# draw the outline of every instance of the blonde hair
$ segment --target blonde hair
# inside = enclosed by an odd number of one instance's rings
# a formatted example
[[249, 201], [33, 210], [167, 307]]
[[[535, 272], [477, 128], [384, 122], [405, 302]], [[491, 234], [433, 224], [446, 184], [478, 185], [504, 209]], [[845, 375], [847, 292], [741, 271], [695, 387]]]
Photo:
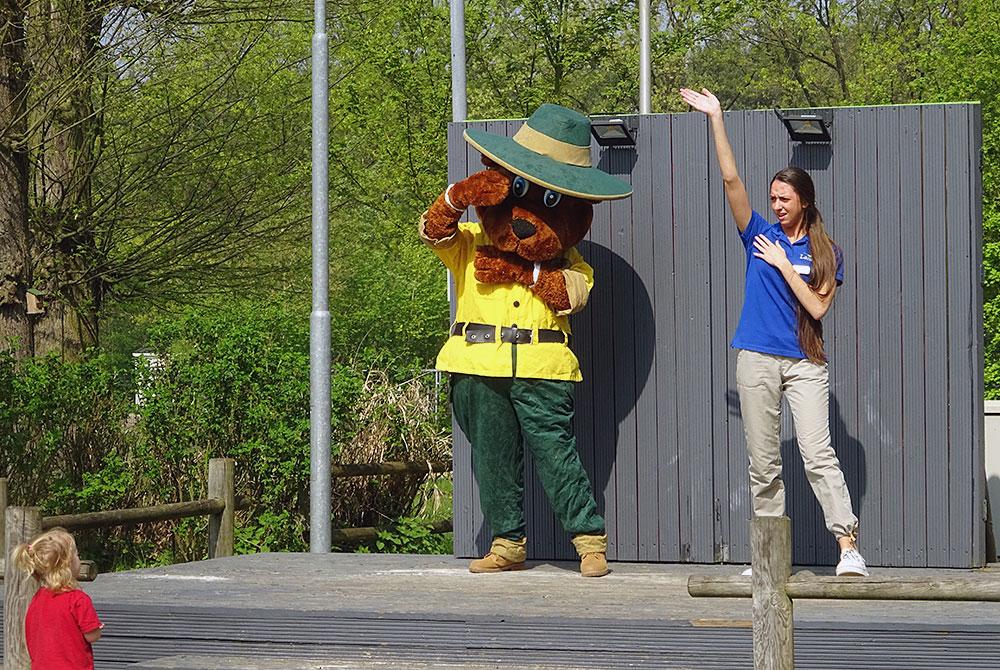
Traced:
[[76, 555], [76, 545], [73, 536], [61, 528], [54, 528], [34, 538], [31, 542], [16, 546], [12, 553], [12, 560], [19, 569], [33, 575], [46, 588], [55, 592], [68, 591], [77, 588], [78, 584], [73, 568], [73, 560]]

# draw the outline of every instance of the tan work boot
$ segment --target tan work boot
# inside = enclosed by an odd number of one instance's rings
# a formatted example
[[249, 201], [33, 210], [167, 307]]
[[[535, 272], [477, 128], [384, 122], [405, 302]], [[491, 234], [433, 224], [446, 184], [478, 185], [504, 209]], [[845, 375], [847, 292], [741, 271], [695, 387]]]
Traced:
[[600, 577], [608, 574], [609, 570], [606, 558], [606, 554], [603, 552], [586, 553], [581, 559], [580, 568], [582, 577]]
[[527, 566], [524, 561], [513, 561], [491, 552], [487, 554], [481, 559], [473, 560], [469, 565], [469, 571], [473, 573], [492, 573], [496, 572], [522, 570]]

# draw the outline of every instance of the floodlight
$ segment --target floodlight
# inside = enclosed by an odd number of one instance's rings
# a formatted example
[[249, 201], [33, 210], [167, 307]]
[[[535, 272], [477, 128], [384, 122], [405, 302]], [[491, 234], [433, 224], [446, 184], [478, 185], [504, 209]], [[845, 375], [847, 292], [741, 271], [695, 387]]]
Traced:
[[614, 118], [613, 119], [591, 120], [591, 130], [592, 134], [600, 146], [619, 147], [628, 147], [635, 146], [636, 141], [635, 136], [635, 130], [629, 128], [622, 119]]
[[829, 129], [832, 123], [831, 119], [818, 114], [792, 113], [785, 113], [775, 110], [775, 112], [786, 128], [792, 141], [812, 143], [830, 143], [832, 139]]

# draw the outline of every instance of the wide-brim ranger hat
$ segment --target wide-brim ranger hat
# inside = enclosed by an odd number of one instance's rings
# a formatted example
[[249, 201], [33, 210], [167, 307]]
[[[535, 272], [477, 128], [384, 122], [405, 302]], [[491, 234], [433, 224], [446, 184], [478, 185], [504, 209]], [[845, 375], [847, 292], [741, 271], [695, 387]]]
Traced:
[[464, 138], [477, 150], [508, 170], [544, 187], [563, 194], [590, 200], [610, 200], [628, 197], [633, 191], [629, 184], [592, 166], [590, 147], [591, 134], [590, 119], [575, 111], [558, 105], [546, 103], [540, 106], [511, 138], [476, 129], [465, 129]]

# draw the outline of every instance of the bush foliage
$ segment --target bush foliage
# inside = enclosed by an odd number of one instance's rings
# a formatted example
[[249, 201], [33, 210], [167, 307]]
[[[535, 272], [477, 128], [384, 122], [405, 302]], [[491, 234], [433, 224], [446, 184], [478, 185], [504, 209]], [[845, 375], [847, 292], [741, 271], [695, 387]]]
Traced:
[[[10, 475], [13, 502], [42, 505], [45, 514], [63, 514], [205, 498], [208, 459], [228, 455], [236, 460], [237, 495], [251, 502], [237, 520], [237, 552], [304, 550], [308, 545], [309, 413], [308, 319], [280, 305], [244, 304], [221, 311], [201, 309], [151, 322], [147, 343], [159, 362], [135, 368], [121, 360], [96, 351], [76, 362], [63, 362], [54, 357], [19, 360], [0, 350], [0, 471]], [[386, 460], [447, 460], [450, 455], [447, 415], [433, 376], [401, 363], [390, 369], [374, 369], [364, 359], [336, 360], [331, 381], [333, 462], [376, 462]], [[88, 533], [81, 539], [86, 554], [108, 567], [157, 564], [202, 558], [206, 551], [205, 518]], [[396, 519], [419, 512], [424, 476], [335, 480], [333, 491], [334, 526], [388, 525]]]

